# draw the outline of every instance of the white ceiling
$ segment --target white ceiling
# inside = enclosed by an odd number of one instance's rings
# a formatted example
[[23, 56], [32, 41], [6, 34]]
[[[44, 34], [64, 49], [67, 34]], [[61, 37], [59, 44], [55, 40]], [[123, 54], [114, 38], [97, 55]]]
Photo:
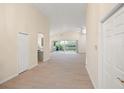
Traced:
[[87, 4], [77, 3], [74, 4], [73, 2], [73, 4], [69, 3], [59, 3], [61, 4], [57, 3], [38, 3], [40, 4], [35, 4], [36, 7], [40, 9], [42, 13], [43, 13], [47, 16], [48, 16], [50, 24], [50, 33], [52, 34], [62, 31], [60, 32], [65, 31], [80, 31], [81, 29], [81, 27], [85, 26], [85, 20], [86, 12], [86, 8]]

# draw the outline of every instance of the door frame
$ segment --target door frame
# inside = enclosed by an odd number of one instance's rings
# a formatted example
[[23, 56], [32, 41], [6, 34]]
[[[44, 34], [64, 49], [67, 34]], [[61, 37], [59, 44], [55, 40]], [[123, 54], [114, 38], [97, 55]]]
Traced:
[[44, 34], [40, 32], [38, 32], [37, 35], [37, 62], [39, 65], [39, 57], [38, 59], [39, 55], [38, 57], [39, 45], [39, 35], [40, 37], [40, 41], [42, 48], [42, 50], [41, 50], [43, 53], [42, 63], [43, 61], [44, 63], [44, 49], [45, 43]]
[[[27, 47], [29, 48], [29, 34], [25, 32], [18, 32], [17, 35], [18, 38], [17, 43], [19, 44], [19, 34], [26, 35], [28, 40], [27, 39], [28, 43], [28, 46]], [[27, 62], [27, 66], [26, 70], [28, 70], [29, 66], [29, 49], [27, 51], [27, 58], [28, 56]], [[20, 57], [19, 52], [19, 46], [18, 47], [18, 74], [22, 73], [21, 71], [20, 73], [19, 64], [19, 55]]]
[[123, 3], [119, 3], [115, 5], [114, 5], [112, 9], [102, 18], [99, 24], [98, 40], [98, 88], [103, 88], [103, 67], [104, 63], [103, 59], [105, 54], [104, 51], [104, 42], [105, 38], [104, 37], [105, 33], [103, 31], [103, 26], [102, 28], [103, 23], [115, 13], [124, 5]]

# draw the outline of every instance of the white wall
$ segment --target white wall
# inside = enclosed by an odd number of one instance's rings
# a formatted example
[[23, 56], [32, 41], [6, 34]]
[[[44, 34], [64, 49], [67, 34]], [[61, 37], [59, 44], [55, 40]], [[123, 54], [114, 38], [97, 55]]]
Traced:
[[45, 59], [46, 61], [49, 57], [49, 27], [47, 17], [41, 14], [42, 13], [31, 5], [29, 4], [0, 4], [0, 83], [4, 82], [5, 81], [18, 74], [18, 49], [17, 45], [18, 43], [17, 38], [17, 34], [20, 32], [25, 32], [29, 34], [29, 69], [37, 65], [37, 45], [38, 47], [37, 40], [37, 33], [40, 32], [44, 34], [45, 42]]
[[85, 50], [87, 51], [86, 53], [87, 59], [86, 57], [87, 62], [86, 63], [86, 67], [87, 69], [93, 84], [95, 88], [99, 88], [99, 85], [101, 81], [99, 79], [99, 59], [98, 61], [99, 57], [99, 54], [98, 49], [100, 49], [98, 42], [99, 42], [99, 37], [101, 30], [101, 26], [100, 28], [101, 24], [100, 26], [101, 18], [102, 18], [110, 11], [115, 4], [88, 4], [87, 10], [86, 25], [87, 33], [86, 37], [87, 41], [86, 46], [87, 49]]
[[52, 49], [52, 42], [58, 40], [78, 40], [78, 52], [81, 53], [85, 53], [85, 47], [86, 43], [85, 45], [86, 41], [86, 34], [81, 34], [80, 32], [76, 31], [70, 31], [66, 32], [62, 32], [55, 34], [51, 36], [50, 37], [51, 41], [50, 39], [51, 45], [50, 43], [51, 47], [51, 51]]

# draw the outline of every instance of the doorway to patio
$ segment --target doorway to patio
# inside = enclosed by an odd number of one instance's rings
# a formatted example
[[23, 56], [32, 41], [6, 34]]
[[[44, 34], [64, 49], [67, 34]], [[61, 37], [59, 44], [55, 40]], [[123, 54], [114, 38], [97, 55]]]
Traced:
[[53, 51], [56, 52], [65, 52], [74, 53], [78, 53], [78, 41], [76, 40], [60, 40], [58, 41], [53, 41]]

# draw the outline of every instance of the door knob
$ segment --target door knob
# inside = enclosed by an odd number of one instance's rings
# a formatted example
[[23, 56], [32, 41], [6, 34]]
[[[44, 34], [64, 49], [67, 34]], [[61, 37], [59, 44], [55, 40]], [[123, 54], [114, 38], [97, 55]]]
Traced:
[[124, 80], [123, 80], [118, 77], [116, 78], [122, 83], [124, 83]]

